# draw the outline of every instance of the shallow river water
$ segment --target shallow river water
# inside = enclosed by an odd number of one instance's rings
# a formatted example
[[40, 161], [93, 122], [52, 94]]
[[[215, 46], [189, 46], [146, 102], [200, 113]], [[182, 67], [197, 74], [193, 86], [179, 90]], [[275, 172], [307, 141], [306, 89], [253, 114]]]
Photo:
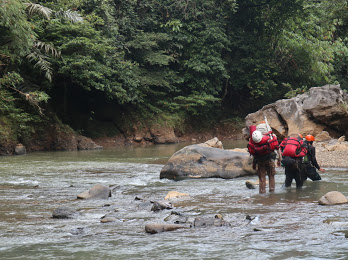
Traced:
[[[245, 180], [256, 180], [257, 176], [252, 176], [229, 180], [217, 179], [198, 179], [178, 181], [159, 179], [160, 171], [170, 156], [185, 144], [139, 147], [126, 147], [115, 150], [33, 153], [22, 156], [0, 157], [0, 259], [348, 259], [348, 239], [344, 235], [348, 228], [348, 205], [324, 206], [318, 205], [318, 199], [327, 192], [337, 190], [348, 196], [348, 169], [327, 169], [319, 182], [306, 181], [302, 189], [297, 190], [294, 186], [290, 189], [283, 188], [284, 172], [281, 168], [277, 169], [275, 193], [259, 195], [257, 189], [248, 189], [245, 185]], [[190, 228], [155, 234], [147, 234], [143, 228], [149, 223], [172, 223], [163, 221], [170, 215], [172, 210], [165, 210], [155, 213], [135, 199], [137, 197], [147, 201], [163, 200], [167, 193], [172, 190], [190, 194], [190, 196], [173, 201], [174, 209], [193, 218], [197, 216], [211, 217], [220, 213], [226, 221], [231, 223], [231, 227], [197, 228]], [[107, 200], [77, 200], [76, 195], [89, 189], [97, 183], [113, 187], [112, 197]], [[77, 218], [65, 220], [52, 218], [52, 211], [59, 206], [66, 206], [77, 210], [81, 214]], [[117, 222], [101, 223], [100, 219], [105, 215], [111, 215], [117, 218]], [[248, 214], [255, 219], [251, 222], [245, 218]], [[243, 143], [233, 143], [229, 146], [243, 146]]]

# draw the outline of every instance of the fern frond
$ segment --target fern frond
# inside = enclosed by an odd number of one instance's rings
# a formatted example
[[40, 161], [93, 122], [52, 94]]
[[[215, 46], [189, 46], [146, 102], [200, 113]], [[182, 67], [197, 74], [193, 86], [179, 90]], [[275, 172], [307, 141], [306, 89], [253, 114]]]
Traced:
[[26, 56], [26, 58], [31, 62], [35, 62], [34, 67], [38, 67], [40, 70], [45, 72], [45, 76], [50, 82], [52, 81], [52, 77], [53, 71], [52, 73], [51, 63], [47, 60], [48, 58], [47, 56], [38, 51], [35, 51]]
[[77, 11], [67, 10], [65, 11], [61, 10], [55, 13], [56, 17], [62, 17], [74, 23], [80, 22], [84, 20], [83, 19], [79, 13]]
[[34, 47], [40, 50], [40, 51], [44, 51], [45, 54], [51, 54], [53, 57], [58, 58], [61, 56], [61, 52], [56, 49], [53, 45], [44, 42], [38, 41], [37, 40], [34, 44]]
[[44, 16], [45, 16], [49, 21], [52, 13], [52, 10], [49, 8], [43, 6], [39, 4], [29, 3], [25, 3], [26, 7], [28, 11], [29, 16], [34, 15], [32, 14], [38, 13]]

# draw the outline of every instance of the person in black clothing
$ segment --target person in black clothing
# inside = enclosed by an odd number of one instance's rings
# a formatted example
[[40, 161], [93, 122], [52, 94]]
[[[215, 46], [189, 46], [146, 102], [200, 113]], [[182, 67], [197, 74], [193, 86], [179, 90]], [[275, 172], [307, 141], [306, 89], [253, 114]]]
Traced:
[[317, 169], [322, 172], [325, 172], [325, 169], [321, 168], [318, 163], [316, 159], [315, 148], [313, 145], [313, 141], [315, 141], [315, 140], [314, 136], [311, 135], [307, 135], [305, 138], [308, 144], [308, 149], [307, 158], [304, 163], [305, 166], [306, 176], [312, 180], [313, 181], [321, 180], [321, 178], [319, 174], [316, 170]]

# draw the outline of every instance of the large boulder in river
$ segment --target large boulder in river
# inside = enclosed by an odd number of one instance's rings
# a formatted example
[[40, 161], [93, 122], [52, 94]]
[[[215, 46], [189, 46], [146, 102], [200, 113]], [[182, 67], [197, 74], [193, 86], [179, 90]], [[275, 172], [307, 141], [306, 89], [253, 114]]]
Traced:
[[339, 85], [328, 85], [321, 87], [314, 87], [309, 90], [308, 93], [302, 94], [290, 99], [279, 100], [276, 102], [265, 106], [257, 112], [250, 114], [245, 118], [246, 126], [254, 125], [259, 123], [264, 120], [264, 116], [267, 116], [268, 121], [274, 132], [280, 137], [285, 137], [292, 134], [296, 134], [300, 133], [304, 135], [310, 134], [316, 136], [324, 130], [329, 132], [331, 136], [335, 136], [348, 135], [348, 95], [341, 89]]
[[211, 178], [215, 177], [227, 179], [255, 174], [255, 172], [252, 168], [252, 159], [248, 153], [237, 152], [215, 148], [197, 144], [199, 145], [190, 145], [183, 148], [172, 155], [169, 159], [167, 163], [162, 169], [160, 173], [160, 178], [166, 178], [176, 180], [191, 178]]
[[341, 193], [337, 191], [332, 191], [327, 193], [319, 199], [319, 204], [322, 205], [332, 205], [343, 204], [348, 203], [348, 199]]

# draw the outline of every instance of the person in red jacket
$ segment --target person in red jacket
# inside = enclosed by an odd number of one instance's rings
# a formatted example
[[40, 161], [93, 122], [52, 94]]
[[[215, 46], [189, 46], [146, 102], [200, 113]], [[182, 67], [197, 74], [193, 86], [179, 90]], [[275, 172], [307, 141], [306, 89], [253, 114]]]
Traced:
[[253, 132], [251, 140], [248, 145], [249, 151], [254, 157], [253, 164], [253, 169], [256, 170], [259, 178], [259, 193], [266, 193], [266, 177], [268, 174], [269, 184], [269, 191], [274, 193], [275, 189], [275, 176], [276, 172], [275, 168], [276, 164], [275, 165], [276, 154], [277, 152], [279, 157], [277, 162], [277, 166], [280, 166], [281, 155], [279, 149], [279, 145], [276, 136], [270, 133], [264, 136], [260, 131], [257, 130]]
[[290, 187], [293, 180], [295, 180], [297, 189], [298, 188], [302, 187], [304, 182], [306, 178], [304, 168], [303, 159], [307, 153], [307, 149], [306, 144], [303, 143], [303, 140], [301, 135], [294, 134], [285, 139], [281, 142], [280, 146], [282, 153], [283, 158], [282, 163], [285, 169], [285, 176], [286, 174], [285, 183], [285, 187]]

